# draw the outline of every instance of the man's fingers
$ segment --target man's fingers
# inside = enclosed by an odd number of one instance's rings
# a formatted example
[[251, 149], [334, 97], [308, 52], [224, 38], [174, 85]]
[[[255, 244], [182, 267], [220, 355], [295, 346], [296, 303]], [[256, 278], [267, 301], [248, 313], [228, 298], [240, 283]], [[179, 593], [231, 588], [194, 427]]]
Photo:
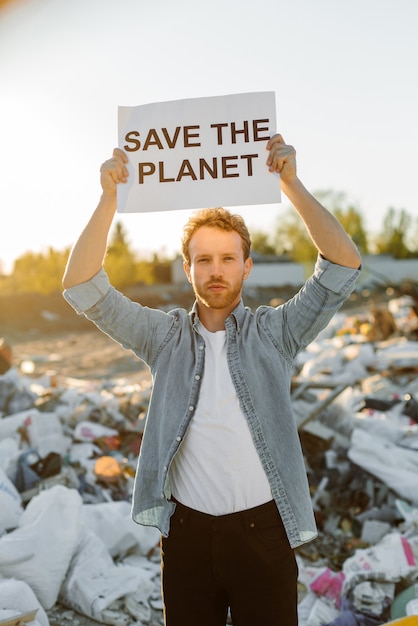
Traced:
[[267, 160], [267, 165], [269, 166], [269, 170], [280, 173], [287, 162], [295, 160], [296, 151], [295, 151], [294, 147], [285, 143], [281, 135], [275, 135], [270, 141], [270, 151]]
[[102, 175], [108, 175], [112, 180], [115, 184], [127, 181], [129, 173], [127, 168], [125, 164], [128, 160], [124, 152], [118, 148], [115, 148], [113, 152], [113, 157], [104, 162], [101, 167], [101, 171]]
[[123, 150], [119, 148], [115, 148], [113, 151], [113, 156], [117, 158], [121, 158], [124, 163], [126, 163], [128, 162], [128, 158], [126, 154]]
[[274, 144], [279, 143], [285, 144], [283, 143], [285, 143], [283, 138], [281, 134], [277, 133], [278, 134], [273, 135], [268, 142], [266, 148], [268, 150], [270, 150]]
[[276, 154], [276, 150], [281, 147], [286, 145], [283, 138], [281, 134], [274, 134], [270, 139], [267, 144], [266, 149], [270, 151], [266, 162], [270, 169], [271, 172], [277, 169], [273, 166], [274, 162], [274, 155]]

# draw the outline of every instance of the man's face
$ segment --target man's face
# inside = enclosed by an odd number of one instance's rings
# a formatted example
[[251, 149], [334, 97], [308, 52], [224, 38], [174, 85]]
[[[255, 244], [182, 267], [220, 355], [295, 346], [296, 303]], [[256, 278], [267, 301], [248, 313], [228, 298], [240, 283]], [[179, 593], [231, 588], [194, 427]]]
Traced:
[[244, 261], [241, 236], [235, 231], [227, 231], [214, 227], [203, 226], [198, 229], [191, 239], [189, 244], [190, 266], [185, 263], [184, 268], [188, 278], [192, 285], [198, 301], [209, 308], [220, 310], [225, 308], [228, 315], [240, 301], [243, 281], [248, 277], [252, 264], [251, 258]]

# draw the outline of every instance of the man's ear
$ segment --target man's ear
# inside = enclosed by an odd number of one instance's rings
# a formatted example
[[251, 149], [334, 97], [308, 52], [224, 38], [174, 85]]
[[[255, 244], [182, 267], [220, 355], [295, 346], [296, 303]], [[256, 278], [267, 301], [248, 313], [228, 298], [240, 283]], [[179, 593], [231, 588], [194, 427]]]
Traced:
[[189, 264], [185, 261], [183, 263], [183, 268], [187, 278], [190, 283], [192, 283], [191, 277], [190, 268]]
[[244, 265], [244, 271], [243, 280], [246, 280], [248, 277], [250, 273], [253, 266], [253, 262], [251, 257], [249, 257], [245, 260]]

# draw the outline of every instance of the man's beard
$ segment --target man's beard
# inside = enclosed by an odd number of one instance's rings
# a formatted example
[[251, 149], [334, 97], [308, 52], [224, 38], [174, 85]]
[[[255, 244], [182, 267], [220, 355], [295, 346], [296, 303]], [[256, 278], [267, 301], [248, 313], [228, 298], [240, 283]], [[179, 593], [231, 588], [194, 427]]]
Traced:
[[[193, 285], [194, 292], [198, 300], [202, 302], [205, 306], [216, 310], [220, 310], [228, 307], [235, 302], [239, 300], [242, 288], [242, 281], [231, 286], [227, 283], [220, 281], [213, 281], [202, 286]], [[211, 285], [222, 285], [225, 289], [219, 293], [215, 293], [210, 290]]]

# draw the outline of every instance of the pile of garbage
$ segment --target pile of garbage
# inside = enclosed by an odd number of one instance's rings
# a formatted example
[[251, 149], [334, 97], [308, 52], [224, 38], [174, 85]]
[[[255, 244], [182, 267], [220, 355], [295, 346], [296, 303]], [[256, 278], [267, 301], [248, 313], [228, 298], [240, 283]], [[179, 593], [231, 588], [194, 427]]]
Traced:
[[150, 384], [143, 381], [142, 386], [121, 381], [101, 383], [65, 378], [57, 382], [57, 376], [44, 375], [41, 379], [28, 378], [12, 367], [0, 379], [0, 565], [0, 620], [4, 617], [1, 609], [21, 613], [38, 608], [37, 619], [29, 624], [49, 625], [47, 612], [57, 604], [102, 623], [119, 625], [163, 623], [160, 587], [159, 534], [156, 529], [143, 527], [133, 523], [130, 516], [130, 502], [136, 465], [150, 392]]
[[293, 404], [305, 457], [319, 533], [319, 539], [298, 549], [300, 597], [299, 610], [300, 623], [309, 626], [332, 624], [336, 626], [373, 626], [406, 616], [418, 616], [418, 326], [413, 299], [405, 297], [391, 300], [387, 309], [372, 309], [362, 316], [338, 314], [317, 339], [300, 355], [292, 392]]
[[[49, 626], [56, 609], [60, 609], [60, 622], [83, 623], [82, 618], [117, 626], [156, 626], [163, 623], [160, 583], [159, 531], [132, 523], [130, 505], [135, 470], [151, 389], [148, 378], [137, 384], [123, 379], [92, 381], [44, 374], [41, 378], [27, 375], [9, 359], [9, 367], [0, 376], [0, 621], [17, 617], [34, 626]], [[418, 320], [411, 297], [392, 299], [387, 308], [354, 315], [341, 312], [298, 359], [293, 377], [292, 400], [306, 462], [319, 534], [318, 539], [298, 549], [299, 581], [299, 617], [301, 626], [375, 626], [403, 616], [418, 615]]]

